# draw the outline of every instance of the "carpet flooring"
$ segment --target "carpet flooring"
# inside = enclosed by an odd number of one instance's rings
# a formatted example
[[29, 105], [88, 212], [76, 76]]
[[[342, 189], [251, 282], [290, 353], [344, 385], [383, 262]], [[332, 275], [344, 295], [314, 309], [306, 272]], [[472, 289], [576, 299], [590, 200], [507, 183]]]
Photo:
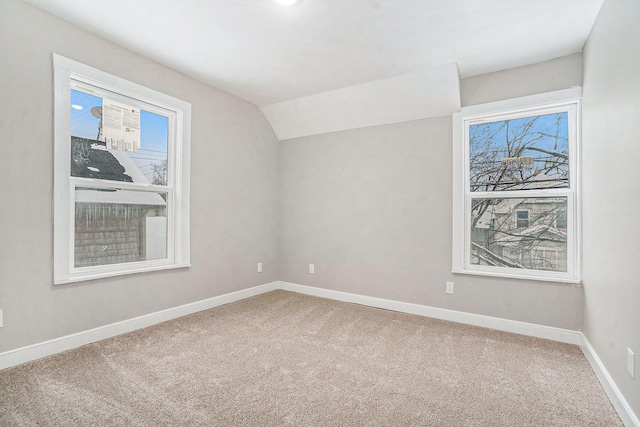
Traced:
[[99, 426], [103, 425], [152, 426], [619, 426], [623, 425], [578, 346], [280, 291], [278, 290], [95, 343], [0, 372], [0, 426]]

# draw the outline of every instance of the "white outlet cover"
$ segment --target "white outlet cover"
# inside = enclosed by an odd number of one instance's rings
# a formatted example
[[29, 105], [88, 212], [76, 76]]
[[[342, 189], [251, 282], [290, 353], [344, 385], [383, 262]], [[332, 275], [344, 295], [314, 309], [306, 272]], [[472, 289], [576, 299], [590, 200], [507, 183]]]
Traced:
[[454, 292], [454, 282], [446, 282], [446, 293], [449, 294], [453, 294]]
[[257, 264], [257, 272], [260, 273], [262, 272], [263, 268], [263, 266], [261, 262]]
[[635, 355], [633, 351], [629, 348], [627, 348], [627, 369], [632, 378], [635, 378]]
[[310, 274], [314, 274], [315, 272], [315, 265], [313, 264], [309, 264], [309, 272]]

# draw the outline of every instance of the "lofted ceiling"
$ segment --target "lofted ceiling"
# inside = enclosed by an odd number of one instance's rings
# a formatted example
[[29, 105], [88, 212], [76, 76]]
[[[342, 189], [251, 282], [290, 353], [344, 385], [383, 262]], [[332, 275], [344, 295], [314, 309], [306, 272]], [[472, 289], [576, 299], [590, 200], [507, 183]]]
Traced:
[[411, 73], [422, 73], [446, 64], [457, 63], [462, 78], [547, 60], [581, 51], [601, 6], [603, 0], [301, 0], [293, 6], [281, 6], [266, 0], [25, 0], [37, 7], [142, 55], [259, 106], [263, 106]]

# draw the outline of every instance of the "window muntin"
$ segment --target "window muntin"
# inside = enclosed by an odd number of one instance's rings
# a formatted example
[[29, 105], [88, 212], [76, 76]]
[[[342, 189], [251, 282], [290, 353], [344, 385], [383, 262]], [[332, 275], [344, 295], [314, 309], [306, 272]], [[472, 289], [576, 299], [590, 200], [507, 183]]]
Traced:
[[[160, 269], [189, 266], [189, 223], [188, 219], [190, 104], [59, 56], [54, 54], [55, 100], [54, 255], [54, 284]], [[113, 116], [120, 114], [121, 129]], [[103, 129], [103, 108], [107, 112]], [[109, 136], [104, 132], [108, 126]]]
[[579, 231], [580, 219], [578, 153], [580, 87], [562, 91], [464, 108], [462, 112], [454, 115], [454, 213], [453, 272], [516, 278], [570, 282], [579, 282]]

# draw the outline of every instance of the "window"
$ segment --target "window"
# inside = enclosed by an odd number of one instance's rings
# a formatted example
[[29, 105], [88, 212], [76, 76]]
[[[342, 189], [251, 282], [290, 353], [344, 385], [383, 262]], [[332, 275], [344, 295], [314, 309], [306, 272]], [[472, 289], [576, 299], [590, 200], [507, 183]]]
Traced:
[[573, 89], [466, 108], [454, 117], [454, 222], [453, 272], [460, 273], [570, 282], [579, 282], [579, 164], [578, 160], [579, 136], [579, 87]]
[[54, 283], [58, 284], [132, 273], [189, 266], [189, 202], [190, 104], [54, 54], [55, 125], [54, 158]]
[[516, 210], [516, 224], [517, 228], [525, 228], [529, 227], [529, 211], [527, 210]]
[[567, 219], [566, 210], [560, 210], [557, 214], [557, 215], [555, 219], [555, 227], [558, 229], [567, 229]]

